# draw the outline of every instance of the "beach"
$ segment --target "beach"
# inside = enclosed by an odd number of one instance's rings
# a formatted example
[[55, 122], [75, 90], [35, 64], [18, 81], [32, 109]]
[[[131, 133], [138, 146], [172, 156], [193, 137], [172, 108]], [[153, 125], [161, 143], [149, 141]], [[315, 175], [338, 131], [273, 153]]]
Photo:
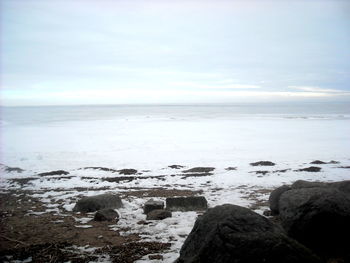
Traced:
[[[247, 207], [260, 214], [268, 209], [268, 199], [272, 190], [279, 186], [301, 180], [329, 182], [349, 180], [350, 116], [346, 108], [334, 107], [291, 106], [287, 108], [255, 106], [246, 108], [235, 105], [226, 107], [214, 106], [160, 106], [126, 107], [108, 106], [13, 108], [4, 110], [1, 125], [2, 136], [1, 177], [0, 186], [2, 203], [1, 210], [1, 250], [23, 261], [32, 257], [38, 257], [36, 262], [46, 262], [45, 253], [77, 262], [173, 262], [177, 257], [182, 244], [191, 230], [196, 219], [203, 211], [172, 212], [172, 217], [161, 220], [147, 220], [143, 210], [144, 204], [151, 199], [163, 201], [170, 197], [205, 196], [209, 208], [228, 203]], [[105, 193], [119, 194], [124, 206], [118, 209], [120, 217], [118, 222], [97, 222], [93, 220], [94, 213], [79, 213], [72, 211], [79, 198]], [[205, 172], [185, 172], [195, 167], [204, 168]], [[253, 165], [260, 161], [270, 161], [269, 165]]]

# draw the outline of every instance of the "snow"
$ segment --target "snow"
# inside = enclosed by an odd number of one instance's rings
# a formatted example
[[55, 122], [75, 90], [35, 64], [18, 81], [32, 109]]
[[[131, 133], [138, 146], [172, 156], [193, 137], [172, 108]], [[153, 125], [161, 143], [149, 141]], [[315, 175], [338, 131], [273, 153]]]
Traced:
[[[94, 118], [90, 120], [68, 120], [24, 123], [20, 124], [8, 122], [2, 126], [2, 152], [0, 186], [0, 192], [12, 189], [19, 189], [35, 191], [33, 197], [40, 198], [47, 210], [39, 212], [28, 211], [28, 214], [39, 215], [43, 213], [55, 212], [68, 217], [80, 196], [89, 196], [109, 192], [121, 194], [129, 192], [131, 188], [152, 189], [161, 188], [165, 189], [202, 190], [210, 207], [227, 203], [248, 207], [255, 202], [249, 196], [263, 189], [270, 189], [299, 180], [324, 181], [349, 180], [349, 170], [338, 167], [350, 165], [350, 120], [348, 115], [329, 115], [324, 114], [310, 115], [280, 114], [260, 115], [256, 114], [236, 115], [226, 115], [223, 111], [219, 114], [207, 116], [203, 114], [196, 116], [189, 114], [162, 115], [156, 114], [120, 115], [109, 118]], [[123, 199], [124, 207], [119, 209], [120, 218], [118, 223], [109, 226], [111, 230], [120, 231], [120, 235], [140, 234], [144, 240], [173, 243], [170, 249], [163, 254], [164, 262], [173, 262], [199, 214], [195, 212], [173, 212], [172, 217], [159, 221], [151, 221], [146, 225], [138, 223], [147, 219], [142, 210], [143, 205], [150, 197], [129, 196]], [[100, 180], [103, 178], [125, 176], [114, 172], [80, 168], [94, 166], [105, 167], [115, 169], [134, 168], [143, 174], [133, 175], [138, 178], [131, 181], [111, 182]], [[180, 174], [182, 170], [199, 166], [216, 167], [212, 176], [182, 178]], [[318, 159], [324, 161], [337, 160], [339, 164], [315, 165], [323, 168], [320, 173], [297, 172], [296, 169], [311, 166], [310, 162]], [[49, 176], [41, 177], [36, 174], [54, 170], [66, 170], [70, 174], [63, 176]], [[254, 167], [249, 164], [261, 160], [268, 160], [277, 164], [271, 167]], [[89, 217], [75, 218], [81, 228], [93, 227], [87, 224], [93, 216]], [[23, 173], [5, 172], [5, 166], [25, 168]], [[10, 179], [30, 178], [37, 179], [23, 185]], [[268, 200], [268, 192], [259, 192], [256, 198], [262, 201]], [[185, 165], [185, 168], [178, 170], [168, 168], [173, 164]], [[255, 174], [258, 170], [270, 171], [264, 175]], [[147, 256], [138, 262], [151, 262]], [[226, 171], [226, 167], [237, 167], [237, 170]], [[260, 207], [256, 211], [261, 214], [266, 207]], [[282, 169], [290, 169], [285, 172], [274, 172]], [[153, 199], [165, 201], [163, 197]]]

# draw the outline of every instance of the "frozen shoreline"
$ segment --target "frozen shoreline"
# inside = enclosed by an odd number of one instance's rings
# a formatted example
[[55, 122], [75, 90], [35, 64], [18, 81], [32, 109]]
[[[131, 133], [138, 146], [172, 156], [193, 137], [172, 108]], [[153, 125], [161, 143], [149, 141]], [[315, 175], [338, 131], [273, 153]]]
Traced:
[[[86, 231], [97, 226], [91, 225], [93, 214], [81, 215], [72, 212], [72, 209], [79, 197], [111, 192], [121, 195], [124, 203], [124, 208], [120, 208], [121, 218], [118, 223], [106, 223], [106, 227], [124, 237], [139, 236], [141, 242], [154, 242], [171, 243], [170, 249], [162, 252], [163, 261], [152, 260], [151, 262], [172, 262], [176, 259], [180, 248], [191, 229], [198, 214], [194, 212], [173, 212], [173, 217], [158, 221], [151, 221], [146, 224], [141, 224], [145, 219], [142, 209], [144, 203], [151, 198], [165, 201], [166, 196], [203, 195], [208, 201], [209, 207], [229, 203], [250, 208], [261, 214], [268, 208], [267, 202], [269, 194], [274, 188], [283, 184], [288, 184], [300, 179], [312, 181], [337, 181], [349, 179], [349, 171], [350, 161], [346, 160], [334, 160], [340, 162], [315, 165], [307, 162], [291, 163], [278, 163], [274, 166], [252, 166], [248, 163], [239, 165], [231, 169], [227, 167], [216, 167], [211, 175], [185, 177], [182, 170], [189, 168], [173, 169], [166, 167], [147, 171], [141, 170], [132, 175], [122, 175], [112, 169], [108, 171], [97, 169], [68, 169], [69, 174], [63, 175], [38, 175], [38, 172], [49, 172], [45, 170], [26, 170], [20, 173], [5, 171], [6, 167], [2, 166], [1, 190], [2, 194], [12, 191], [26, 192], [26, 195], [40, 201], [41, 205], [40, 209], [33, 209], [24, 212], [30, 217], [41, 217], [52, 214], [57, 217], [56, 224], [67, 223], [68, 218], [78, 218], [74, 226], [81, 231]], [[320, 172], [295, 171], [310, 166], [316, 166], [321, 168]], [[139, 262], [150, 262], [150, 261], [147, 255]], [[119, 178], [115, 182], [106, 179]], [[20, 198], [17, 205], [21, 205]], [[81, 247], [86, 244], [80, 243]]]

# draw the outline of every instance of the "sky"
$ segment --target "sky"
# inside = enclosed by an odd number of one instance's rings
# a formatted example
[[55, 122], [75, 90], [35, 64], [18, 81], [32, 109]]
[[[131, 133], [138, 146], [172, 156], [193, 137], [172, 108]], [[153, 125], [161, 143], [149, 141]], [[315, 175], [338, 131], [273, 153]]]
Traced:
[[174, 0], [170, 1], [140, 0], [116, 1], [22, 0], [1, 0], [1, 6], [1, 100], [1, 105], [10, 106], [34, 105], [186, 103], [211, 103], [309, 101], [350, 101], [350, 1], [312, 0], [276, 1], [230, 1], [218, 0], [214, 1]]

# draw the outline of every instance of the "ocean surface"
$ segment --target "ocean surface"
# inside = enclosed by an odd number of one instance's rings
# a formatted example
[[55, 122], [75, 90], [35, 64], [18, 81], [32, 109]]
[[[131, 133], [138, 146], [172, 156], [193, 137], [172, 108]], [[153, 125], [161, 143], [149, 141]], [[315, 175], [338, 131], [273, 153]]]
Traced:
[[346, 103], [278, 103], [272, 104], [158, 105], [61, 106], [25, 107], [1, 107], [1, 163], [7, 165], [40, 170], [51, 169], [78, 168], [84, 166], [103, 166], [119, 168], [126, 167], [145, 169], [174, 164], [217, 166], [223, 166], [263, 159], [282, 162], [295, 161], [307, 161], [315, 159], [350, 159], [350, 106]]

